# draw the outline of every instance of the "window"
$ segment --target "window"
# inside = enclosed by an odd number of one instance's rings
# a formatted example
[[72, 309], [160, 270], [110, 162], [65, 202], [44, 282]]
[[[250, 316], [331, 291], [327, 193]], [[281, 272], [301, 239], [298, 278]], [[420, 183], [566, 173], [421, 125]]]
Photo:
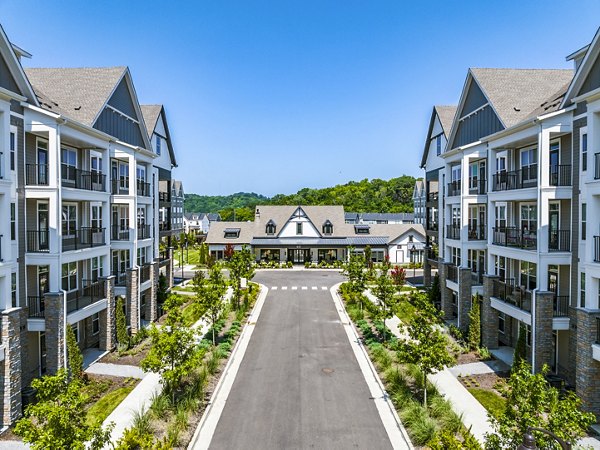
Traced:
[[76, 234], [77, 224], [77, 208], [75, 204], [63, 204], [62, 209], [62, 233], [63, 237], [68, 236], [73, 236]]
[[584, 308], [585, 306], [585, 294], [586, 284], [585, 277], [585, 273], [581, 272], [583, 273], [580, 273], [580, 307]]
[[531, 148], [522, 150], [521, 151], [521, 164], [522, 180], [524, 181], [537, 179], [537, 148]]
[[528, 232], [533, 234], [537, 233], [537, 205], [533, 204], [521, 204], [521, 229], [524, 234]]
[[335, 249], [319, 249], [318, 252], [318, 262], [325, 261], [328, 263], [330, 263], [337, 260], [337, 250]]
[[226, 228], [224, 231], [224, 237], [227, 238], [238, 238], [240, 233], [240, 229], [238, 227], [237, 229], [233, 228]]
[[442, 142], [442, 136], [441, 134], [437, 136], [436, 137], [436, 154], [439, 156], [441, 154]]
[[65, 148], [61, 148], [61, 153], [62, 179], [66, 180], [75, 181], [76, 177], [77, 158], [77, 154], [75, 150]]
[[537, 286], [536, 272], [537, 270], [537, 264], [535, 263], [524, 261], [520, 261], [520, 285], [524, 287], [527, 291], [533, 291]]
[[499, 278], [501, 280], [506, 280], [506, 258], [503, 256], [496, 256], [496, 274]]
[[586, 171], [587, 169], [587, 148], [588, 144], [587, 139], [587, 133], [583, 133], [581, 136], [581, 149], [582, 167], [582, 171]]
[[11, 127], [10, 138], [10, 170], [15, 170], [15, 163], [16, 143], [16, 128], [12, 127]]
[[452, 247], [451, 249], [451, 253], [452, 261], [453, 265], [460, 267], [461, 263], [461, 249], [459, 248]]
[[478, 188], [478, 184], [479, 164], [477, 163], [473, 163], [469, 165], [469, 188], [472, 189], [476, 189]]
[[129, 187], [129, 170], [128, 163], [120, 163], [119, 165], [118, 163], [119, 171], [119, 187], [122, 189], [128, 189]]
[[496, 159], [496, 172], [499, 173], [504, 172], [507, 170], [506, 165], [506, 156], [498, 156]]
[[146, 181], [146, 170], [144, 166], [138, 166], [136, 169], [136, 177], [138, 181], [142, 183]]
[[505, 332], [505, 314], [501, 312], [499, 312], [498, 315], [498, 331], [504, 334]]
[[161, 151], [162, 139], [161, 137], [157, 135], [156, 138], [156, 153], [157, 155], [161, 155]]
[[10, 230], [11, 240], [15, 240], [16, 238], [16, 219], [15, 204], [13, 201], [10, 206]]
[[102, 227], [102, 206], [100, 205], [91, 205], [91, 227], [97, 230], [101, 229]]
[[531, 346], [532, 340], [532, 335], [531, 326], [526, 324], [525, 326], [526, 334], [526, 344], [529, 348]]
[[454, 182], [460, 182], [461, 178], [461, 166], [459, 165], [455, 165], [451, 167], [451, 181]]
[[17, 274], [18, 273], [15, 272], [11, 273], [11, 303], [12, 307], [17, 307]]
[[102, 275], [102, 257], [98, 256], [91, 259], [91, 274], [90, 272], [91, 280], [94, 282], [98, 281], [98, 280]]
[[452, 226], [455, 228], [460, 228], [461, 226], [461, 212], [460, 207], [452, 207]]
[[413, 235], [409, 235], [408, 239], [409, 240], [407, 241], [412, 243], [414, 241], [414, 237]]
[[68, 292], [73, 291], [77, 289], [77, 262], [69, 262], [71, 263], [66, 263], [62, 265], [62, 289]]
[[587, 211], [587, 207], [586, 203], [582, 203], [581, 208], [581, 240], [586, 240], [586, 231]]
[[370, 233], [370, 229], [369, 225], [356, 225], [354, 226], [355, 230], [355, 233], [358, 234], [368, 234]]
[[79, 328], [78, 323], [76, 323], [71, 325], [75, 338], [76, 342], [79, 343], [79, 338], [80, 340], [79, 333]]
[[333, 234], [333, 225], [328, 219], [323, 225], [323, 234], [324, 234], [328, 235]]
[[266, 226], [266, 234], [271, 235], [275, 234], [276, 232], [276, 224], [271, 220], [270, 219]]
[[303, 226], [302, 222], [297, 222], [296, 225], [296, 234], [298, 235], [302, 235], [303, 233]]
[[100, 329], [99, 322], [99, 313], [94, 313], [96, 314], [93, 314], [91, 319], [92, 321], [92, 331], [93, 335], [97, 335], [98, 334]]
[[278, 249], [261, 249], [260, 252], [260, 259], [266, 261], [279, 261], [280, 259], [280, 250]]
[[145, 247], [141, 248], [138, 248], [138, 253], [137, 262], [138, 266], [141, 266], [145, 264], [146, 262], [146, 252], [147, 248]]

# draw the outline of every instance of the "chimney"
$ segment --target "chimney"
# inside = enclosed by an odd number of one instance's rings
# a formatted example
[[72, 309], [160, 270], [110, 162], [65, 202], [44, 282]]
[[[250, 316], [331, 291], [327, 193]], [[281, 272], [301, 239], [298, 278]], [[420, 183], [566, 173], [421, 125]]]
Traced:
[[255, 216], [255, 220], [261, 219], [260, 218], [260, 213], [259, 208], [256, 208]]

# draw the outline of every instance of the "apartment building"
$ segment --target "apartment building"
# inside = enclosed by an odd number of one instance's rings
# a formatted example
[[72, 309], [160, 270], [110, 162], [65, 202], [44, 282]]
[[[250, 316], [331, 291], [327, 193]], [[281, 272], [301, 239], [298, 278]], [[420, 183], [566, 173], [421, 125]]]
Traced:
[[[0, 357], [3, 361], [1, 383], [3, 408], [2, 425], [8, 425], [21, 415], [21, 392], [37, 377], [66, 366], [65, 327], [72, 327], [81, 349], [113, 350], [116, 343], [115, 311], [117, 298], [123, 297], [128, 326], [133, 334], [157, 317], [158, 309], [156, 292], [161, 269], [172, 283], [171, 252], [159, 253], [159, 200], [160, 170], [167, 179], [175, 162], [163, 108], [152, 130], [147, 130], [129, 69], [125, 67], [99, 68], [40, 68], [23, 70], [19, 58], [31, 56], [17, 47], [13, 47], [0, 26], [0, 296], [2, 307]], [[165, 140], [165, 148], [170, 148], [166, 163], [161, 161], [161, 156], [151, 142], [160, 134]]]
[[[444, 222], [444, 233], [438, 235], [440, 240], [438, 258], [442, 298], [441, 306], [447, 319], [454, 320], [461, 329], [467, 330], [472, 294], [482, 295], [482, 341], [490, 349], [505, 349], [504, 355], [512, 354], [520, 329], [524, 329], [528, 358], [536, 372], [546, 363], [554, 376], [574, 386], [586, 408], [600, 415], [600, 240], [597, 219], [600, 214], [600, 153], [587, 152], [600, 144], [600, 40], [597, 33], [591, 44], [569, 55], [567, 59], [573, 61], [575, 70], [506, 69], [469, 69], [446, 143], [440, 154], [444, 166], [438, 170], [438, 161], [427, 162], [431, 150], [427, 144], [423, 159], [426, 172], [437, 170], [440, 175], [438, 207]], [[436, 207], [427, 205], [427, 216], [433, 216]]]
[[426, 195], [425, 182], [422, 178], [415, 181], [415, 186], [413, 192], [413, 200], [414, 222], [425, 226], [425, 213]]

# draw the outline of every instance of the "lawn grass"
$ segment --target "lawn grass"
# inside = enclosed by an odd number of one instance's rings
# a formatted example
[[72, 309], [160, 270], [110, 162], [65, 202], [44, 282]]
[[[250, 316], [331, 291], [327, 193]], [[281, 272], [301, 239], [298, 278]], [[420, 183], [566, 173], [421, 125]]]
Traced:
[[[183, 263], [186, 264], [195, 264], [195, 265], [199, 264], [199, 249], [194, 248], [190, 248], [186, 251], [184, 248], [183, 253]], [[173, 252], [173, 258], [174, 262], [178, 265], [180, 260], [180, 256], [181, 250], [178, 249]]]
[[134, 385], [128, 385], [114, 390], [102, 397], [87, 410], [87, 421], [89, 425], [103, 422], [108, 416], [125, 398], [134, 388]]
[[415, 307], [405, 299], [402, 299], [398, 304], [395, 312], [397, 317], [404, 323], [407, 324], [411, 322], [414, 316], [415, 311]]
[[200, 311], [198, 307], [193, 302], [188, 305], [182, 310], [183, 320], [184, 326], [190, 326], [197, 322], [200, 318]]
[[497, 418], [503, 413], [506, 407], [506, 399], [496, 393], [492, 391], [480, 388], [468, 388], [468, 390], [486, 409], [493, 416]]

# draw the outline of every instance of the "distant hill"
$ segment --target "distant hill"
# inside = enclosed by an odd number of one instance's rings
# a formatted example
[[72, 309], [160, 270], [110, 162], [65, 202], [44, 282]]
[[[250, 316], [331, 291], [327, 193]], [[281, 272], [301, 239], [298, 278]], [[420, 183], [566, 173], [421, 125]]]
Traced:
[[235, 220], [253, 220], [255, 207], [258, 204], [289, 205], [343, 205], [346, 211], [359, 212], [378, 212], [382, 213], [407, 212], [413, 212], [412, 196], [416, 178], [405, 175], [400, 177], [388, 180], [374, 179], [366, 179], [356, 182], [352, 181], [348, 183], [320, 189], [305, 188], [292, 195], [278, 194], [271, 198], [254, 193], [246, 193], [242, 192], [226, 196], [202, 196], [195, 194], [186, 194], [184, 207], [186, 212], [219, 212], [224, 220], [233, 220], [235, 215]]

